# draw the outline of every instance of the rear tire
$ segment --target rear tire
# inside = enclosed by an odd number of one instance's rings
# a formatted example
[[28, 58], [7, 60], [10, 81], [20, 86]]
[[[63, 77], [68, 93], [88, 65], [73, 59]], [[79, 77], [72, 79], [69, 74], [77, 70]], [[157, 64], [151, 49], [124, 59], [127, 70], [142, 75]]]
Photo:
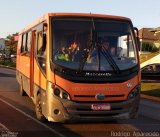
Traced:
[[39, 121], [44, 122], [46, 119], [42, 113], [42, 107], [41, 100], [41, 96], [39, 93], [36, 98], [35, 108], [36, 116]]

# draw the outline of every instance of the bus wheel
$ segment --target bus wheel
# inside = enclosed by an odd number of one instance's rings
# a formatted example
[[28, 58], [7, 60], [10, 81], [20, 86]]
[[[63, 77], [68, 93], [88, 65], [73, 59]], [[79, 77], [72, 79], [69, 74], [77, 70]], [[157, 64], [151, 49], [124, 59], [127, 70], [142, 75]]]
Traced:
[[38, 94], [36, 99], [35, 108], [36, 116], [39, 121], [44, 122], [46, 120], [43, 114], [42, 113], [42, 109], [41, 98], [40, 94]]
[[27, 95], [23, 88], [22, 83], [20, 85], [20, 90], [19, 88], [20, 92], [21, 97], [22, 96], [26, 96]]

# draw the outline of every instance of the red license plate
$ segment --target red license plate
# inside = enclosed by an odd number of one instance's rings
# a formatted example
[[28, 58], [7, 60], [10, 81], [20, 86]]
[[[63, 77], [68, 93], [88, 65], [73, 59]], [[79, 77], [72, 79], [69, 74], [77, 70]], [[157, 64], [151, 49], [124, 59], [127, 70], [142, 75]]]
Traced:
[[110, 104], [92, 104], [91, 107], [91, 109], [96, 111], [101, 110], [111, 110], [111, 108]]

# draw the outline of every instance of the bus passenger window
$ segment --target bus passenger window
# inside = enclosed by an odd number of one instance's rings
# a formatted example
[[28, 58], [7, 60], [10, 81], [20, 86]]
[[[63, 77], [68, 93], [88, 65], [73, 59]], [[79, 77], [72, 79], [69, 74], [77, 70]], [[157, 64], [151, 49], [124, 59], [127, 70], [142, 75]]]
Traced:
[[21, 53], [25, 52], [26, 42], [26, 34], [23, 34], [22, 39], [21, 52]]
[[28, 32], [27, 39], [27, 43], [26, 50], [29, 54], [30, 53], [31, 41], [31, 32]]
[[46, 44], [44, 44], [43, 39], [43, 32], [42, 31], [38, 33], [37, 47], [37, 55], [42, 56], [46, 55], [45, 54], [46, 46]]
[[41, 68], [43, 73], [46, 74], [46, 40], [43, 40], [47, 38], [45, 37], [44, 36], [44, 35], [42, 31], [41, 31], [37, 33], [37, 56], [38, 62]]

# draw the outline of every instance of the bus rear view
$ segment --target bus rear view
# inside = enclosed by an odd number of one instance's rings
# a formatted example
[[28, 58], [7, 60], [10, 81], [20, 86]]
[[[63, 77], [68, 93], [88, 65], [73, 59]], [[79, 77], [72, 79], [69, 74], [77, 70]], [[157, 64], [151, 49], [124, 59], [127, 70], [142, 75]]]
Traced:
[[47, 26], [46, 45], [46, 64], [45, 68], [46, 78], [46, 89], [39, 92], [40, 96], [41, 96], [39, 100], [41, 107], [40, 115], [37, 114], [40, 121], [43, 116], [50, 121], [59, 122], [70, 120], [85, 120], [94, 121], [114, 119], [126, 119], [135, 118], [137, 115], [140, 97], [139, 93], [140, 89], [140, 73], [138, 53], [138, 43], [136, 34], [130, 19], [122, 17], [93, 14], [71, 14], [48, 14], [49, 18], [45, 26]]

